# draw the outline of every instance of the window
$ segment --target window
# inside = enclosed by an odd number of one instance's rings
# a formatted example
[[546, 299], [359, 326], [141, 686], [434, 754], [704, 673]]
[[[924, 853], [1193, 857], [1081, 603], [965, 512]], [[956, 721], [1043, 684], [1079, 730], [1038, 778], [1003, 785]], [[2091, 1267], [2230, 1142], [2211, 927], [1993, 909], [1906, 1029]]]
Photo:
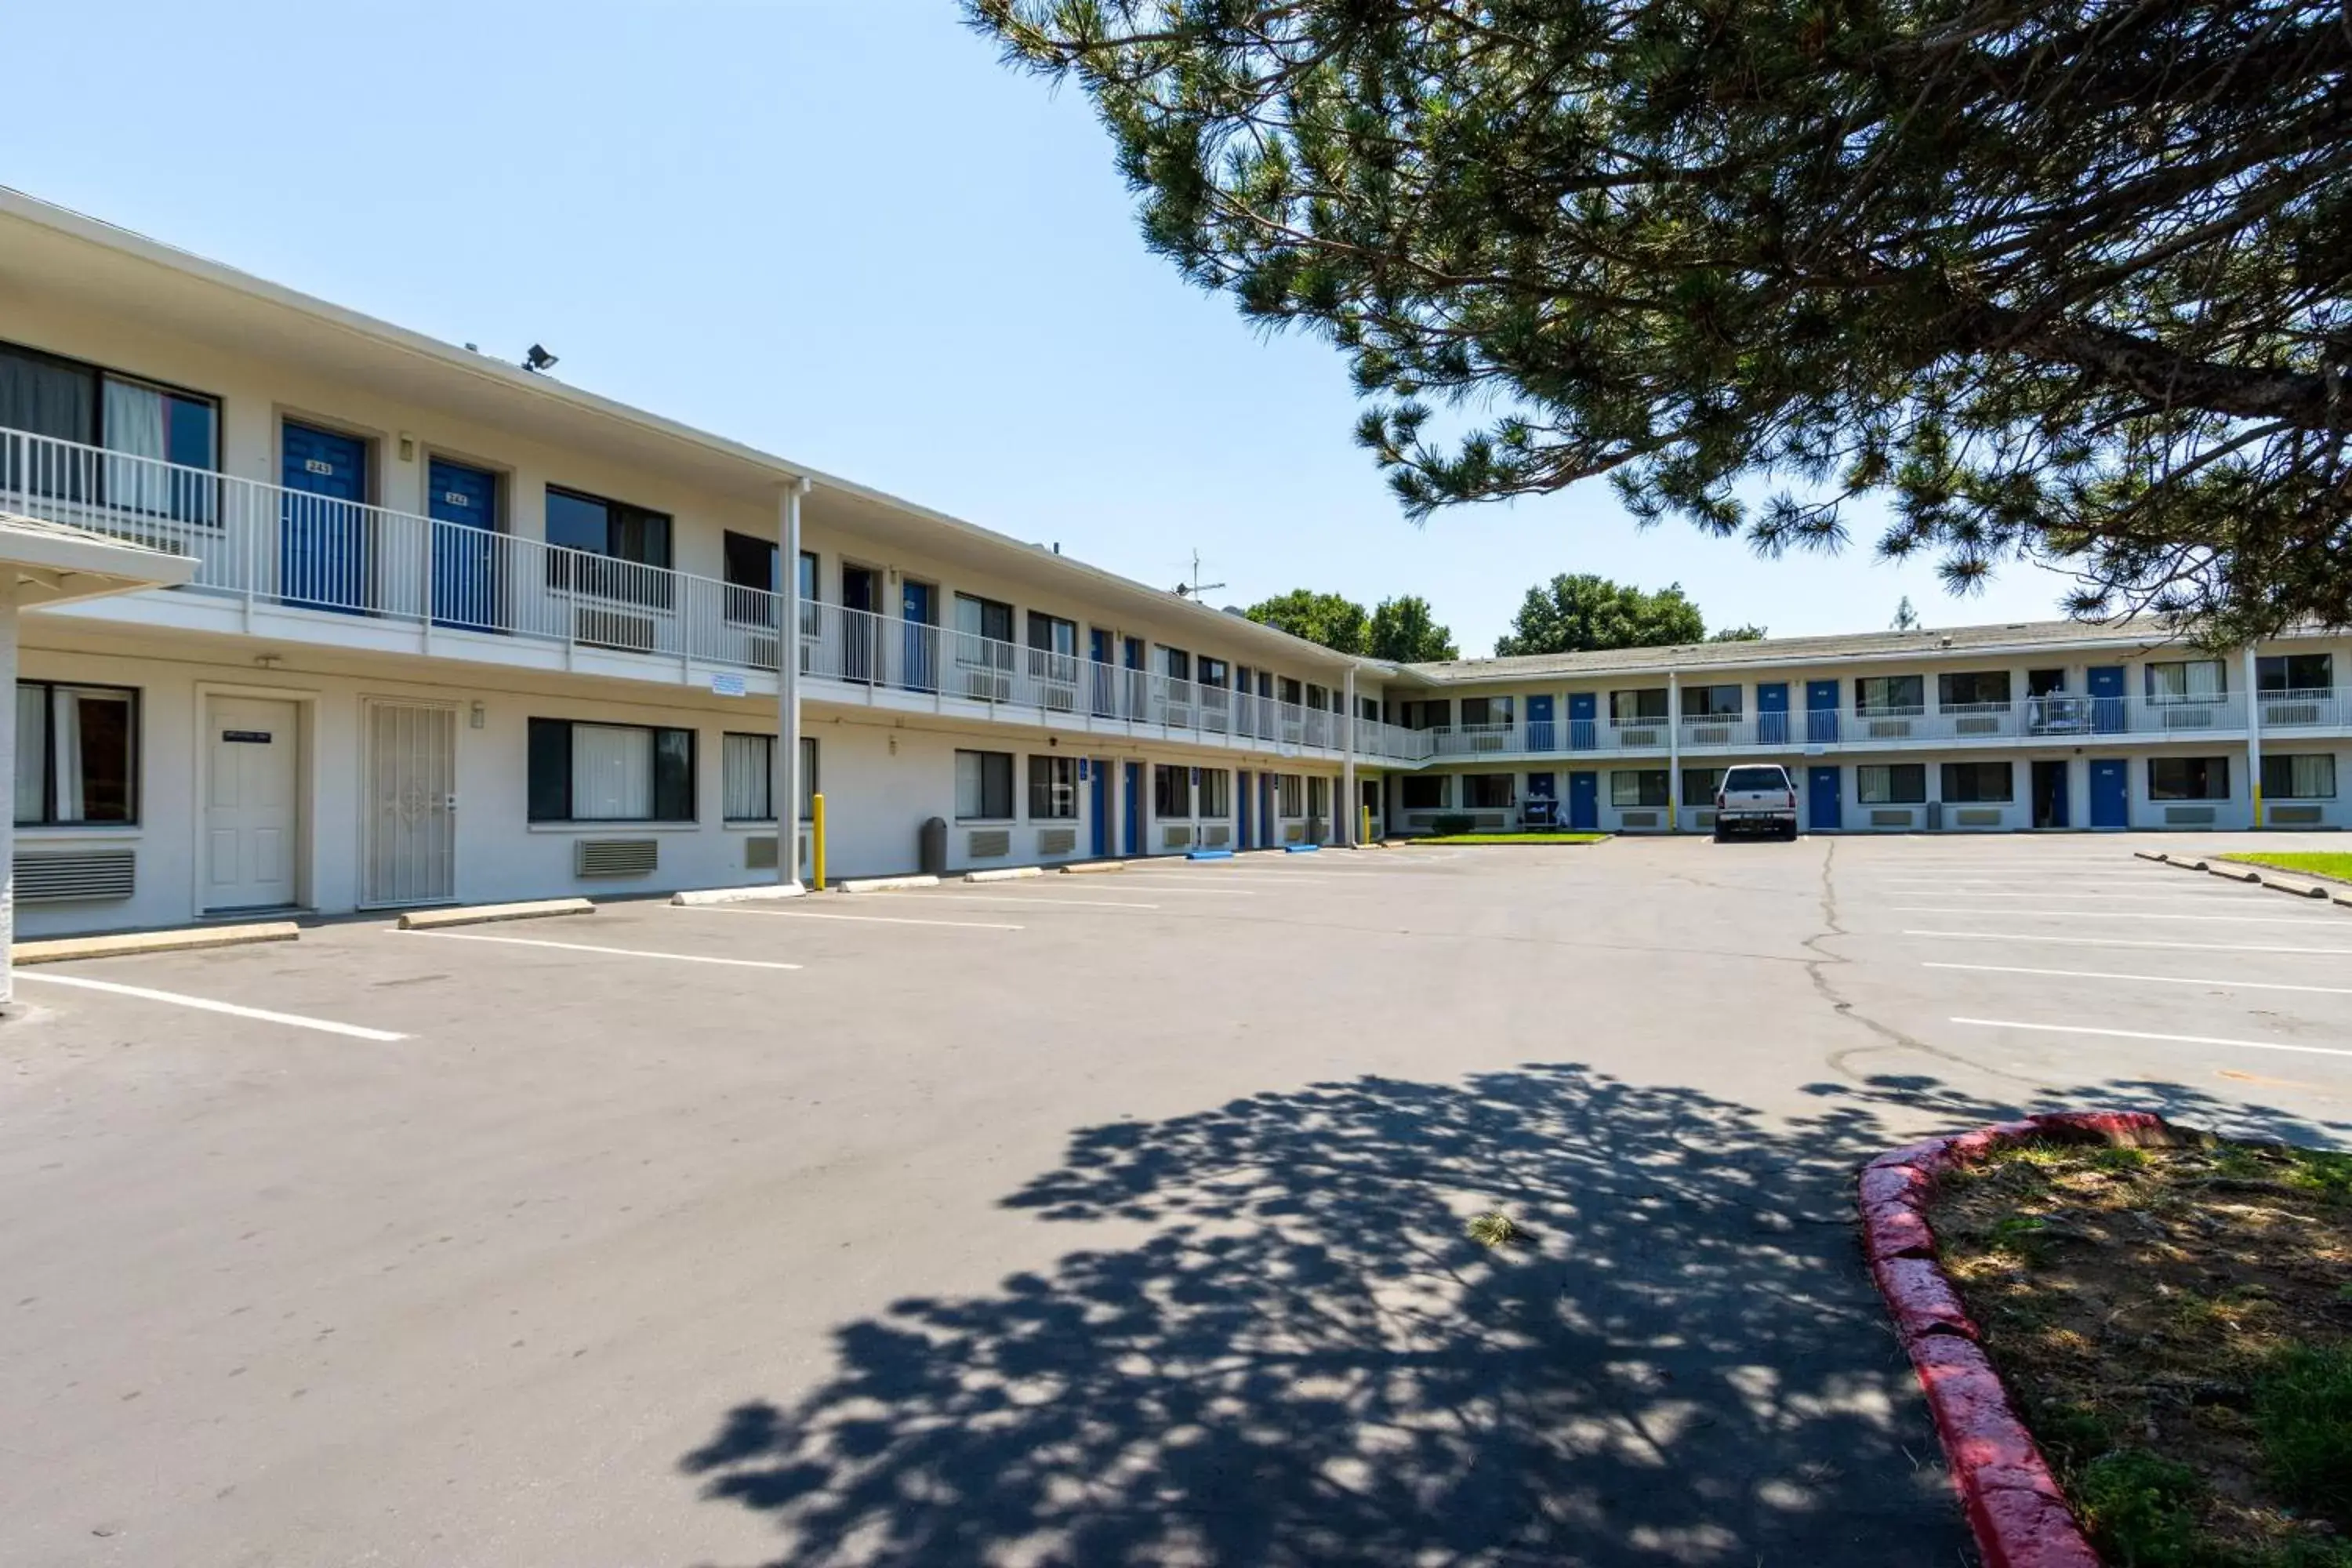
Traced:
[[2008, 670], [1945, 673], [1938, 675], [1938, 706], [1944, 710], [1960, 706], [2007, 704], [2011, 700], [2011, 679]]
[[2224, 757], [2152, 758], [2148, 763], [2149, 798], [2154, 801], [2224, 800], [2230, 798], [2229, 761]]
[[818, 556], [814, 552], [803, 552], [799, 560], [798, 588], [800, 630], [802, 637], [814, 637], [818, 635], [821, 619], [819, 581], [820, 575]]
[[1610, 716], [1613, 725], [1663, 722], [1668, 718], [1668, 692], [1665, 687], [1628, 690], [1612, 690], [1609, 695]]
[[[26, 474], [0, 473], [0, 482], [21, 485], [38, 493], [102, 500], [109, 505], [165, 514], [183, 521], [211, 523], [217, 518], [215, 480], [157, 466], [166, 463], [208, 475], [218, 470], [218, 402], [204, 395], [116, 374], [89, 364], [25, 349], [0, 345], [0, 427], [106, 449], [125, 460], [102, 464], [94, 474], [60, 454], [36, 452]], [[94, 481], [100, 494], [85, 498], [84, 491]]]
[[1638, 770], [1612, 770], [1610, 775], [1611, 805], [1616, 807], [1663, 807], [1669, 804], [1670, 786], [1668, 772], [1664, 769], [1642, 769]]
[[1200, 771], [1197, 812], [1202, 818], [1219, 819], [1231, 817], [1233, 776], [1230, 771], [1221, 768], [1204, 768]]
[[1918, 675], [1860, 678], [1854, 681], [1855, 709], [1858, 715], [1883, 714], [1913, 714], [1924, 711], [1924, 679]]
[[1516, 775], [1509, 773], [1464, 774], [1465, 807], [1474, 809], [1508, 809], [1516, 804]]
[[1189, 766], [1173, 764], [1156, 764], [1154, 778], [1154, 813], [1161, 819], [1190, 818], [1192, 815], [1191, 776], [1192, 771]]
[[955, 779], [955, 814], [958, 820], [1009, 820], [1014, 816], [1012, 753], [958, 750], [954, 753]]
[[1077, 626], [1074, 621], [1033, 610], [1027, 616], [1028, 646], [1033, 649], [1074, 659], [1076, 656]]
[[1688, 805], [1711, 805], [1726, 774], [1726, 770], [1721, 768], [1685, 768], [1681, 771], [1682, 801]]
[[1304, 816], [1303, 787], [1302, 775], [1292, 773], [1277, 775], [1277, 816], [1287, 818], [1296, 818]]
[[1199, 681], [1205, 688], [1223, 689], [1229, 682], [1229, 668], [1226, 661], [1203, 656], [1199, 662]]
[[1514, 699], [1505, 697], [1466, 697], [1462, 700], [1462, 722], [1465, 727], [1489, 725], [1508, 726], [1513, 722]]
[[1330, 707], [1328, 689], [1321, 686], [1310, 684], [1306, 687], [1305, 705], [1310, 710], [1324, 710]]
[[129, 825], [137, 822], [137, 692], [123, 689], [23, 680], [17, 684], [15, 821], [20, 826], [104, 824]]
[[2282, 753], [2264, 755], [2262, 760], [2262, 789], [2265, 797], [2276, 800], [2333, 799], [2336, 795], [2336, 757], [2329, 753]]
[[2145, 667], [2145, 689], [2148, 701], [2154, 705], [2214, 701], [2227, 694], [2226, 665], [2219, 659], [2155, 661]]
[[1302, 687], [1299, 679], [1284, 678], [1279, 680], [1279, 700], [1282, 703], [1295, 707], [1302, 704]]
[[1408, 774], [1402, 781], [1402, 796], [1403, 808], [1407, 810], [1442, 810], [1447, 807], [1447, 779], [1445, 775], [1428, 775]]
[[1318, 775], [1307, 778], [1307, 816], [1315, 820], [1327, 820], [1328, 816], [1328, 800], [1329, 780]]
[[1686, 687], [1682, 693], [1682, 710], [1685, 718], [1702, 718], [1718, 720], [1738, 720], [1743, 715], [1744, 688], [1735, 684]]
[[2014, 767], [2008, 762], [1945, 763], [1941, 767], [1941, 800], [1956, 803], [2009, 803], [2014, 800]]
[[1862, 805], [1895, 805], [1922, 804], [1927, 800], [1925, 763], [1899, 763], [1895, 764], [1863, 764], [1855, 767], [1857, 800]]
[[1028, 760], [1029, 817], [1034, 820], [1054, 820], [1075, 819], [1078, 815], [1076, 758], [1057, 755], [1031, 755]]
[[546, 557], [549, 586], [660, 608], [670, 605], [671, 520], [667, 515], [636, 506], [551, 486], [546, 490], [546, 536], [548, 544], [563, 547]]
[[534, 718], [529, 721], [528, 816], [532, 822], [690, 822], [695, 820], [695, 732], [687, 729], [618, 725]]
[[2063, 668], [2029, 669], [2027, 676], [2027, 694], [2029, 699], [2063, 694], [2067, 690], [2067, 671]]
[[1451, 721], [1451, 700], [1415, 700], [1400, 703], [1400, 723], [1405, 729], [1414, 731], [1447, 728]]
[[955, 595], [955, 629], [960, 635], [959, 658], [969, 663], [990, 663], [984, 645], [970, 639], [987, 639], [1000, 644], [1012, 642], [1014, 613], [1011, 605], [961, 593]]
[[778, 575], [779, 547], [772, 542], [728, 530], [723, 536], [724, 578], [723, 613], [728, 620], [736, 624], [772, 626], [775, 623], [775, 594], [781, 589]]
[[[729, 822], [766, 822], [774, 820], [773, 797], [774, 735], [728, 732], [722, 736], [722, 818]], [[812, 819], [814, 795], [818, 792], [818, 739], [805, 736], [801, 739], [799, 818]]]
[[1172, 647], [1165, 647], [1161, 650], [1164, 673], [1173, 680], [1190, 680], [1192, 668], [1191, 657], [1187, 651]]
[[2257, 689], [2262, 691], [2325, 690], [2332, 689], [2332, 657], [2326, 653], [2261, 657], [2257, 661]]

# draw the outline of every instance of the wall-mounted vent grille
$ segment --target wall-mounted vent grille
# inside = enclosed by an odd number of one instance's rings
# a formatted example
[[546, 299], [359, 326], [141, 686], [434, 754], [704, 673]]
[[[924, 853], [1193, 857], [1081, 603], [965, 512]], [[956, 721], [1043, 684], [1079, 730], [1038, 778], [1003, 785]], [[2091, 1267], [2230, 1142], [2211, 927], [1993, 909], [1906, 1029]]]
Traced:
[[1956, 825], [1962, 827], [1996, 827], [2002, 825], [2003, 816], [2000, 810], [1993, 808], [1958, 807], [1955, 811]]
[[1890, 739], [1909, 737], [1912, 728], [1909, 719], [1875, 719], [1865, 721], [1863, 727], [1867, 736], [1874, 739]]
[[1305, 838], [1305, 828], [1303, 824], [1294, 822], [1283, 824], [1282, 839], [1285, 844], [1292, 844], [1303, 842]]
[[1477, 752], [1499, 752], [1507, 749], [1511, 737], [1504, 733], [1475, 733], [1471, 737], [1472, 750]]
[[1654, 729], [1622, 729], [1617, 731], [1620, 747], [1626, 748], [1656, 747], [1662, 743], [1660, 731]]
[[2207, 729], [2214, 727], [2216, 721], [2215, 710], [2205, 707], [2168, 706], [2159, 710], [2162, 715], [2162, 728], [2168, 730], [2195, 729]]
[[2165, 808], [2164, 818], [2167, 826], [2211, 826], [2217, 818], [2216, 809], [2210, 805], [2169, 805]]
[[989, 702], [1009, 702], [1012, 693], [1011, 672], [988, 666], [965, 666], [958, 671], [959, 689], [963, 696], [972, 700]]
[[1702, 829], [1711, 829], [1717, 825], [1717, 813], [1712, 810], [1696, 810], [1692, 815], [1692, 823], [1695, 827]]
[[2267, 725], [2311, 725], [2322, 722], [2321, 708], [2317, 702], [2287, 702], [2284, 703], [2265, 703], [2262, 709], [2262, 721]]
[[2309, 805], [2278, 805], [2271, 807], [2267, 814], [2270, 823], [2275, 826], [2307, 826], [2323, 824], [2326, 816], [2320, 806]]
[[576, 642], [585, 645], [636, 652], [654, 652], [658, 643], [656, 621], [651, 616], [607, 608], [583, 606], [575, 607], [574, 631]]
[[1960, 735], [1997, 734], [2000, 731], [2002, 721], [1999, 715], [1963, 715], [1956, 718], [1954, 723], [1955, 733]]
[[1224, 847], [1230, 846], [1232, 839], [1232, 830], [1229, 825], [1218, 823], [1203, 825], [1201, 830], [1201, 842], [1204, 847]]
[[15, 858], [15, 897], [21, 903], [129, 899], [135, 891], [135, 850], [125, 847], [66, 851], [17, 853]]
[[646, 876], [656, 869], [658, 862], [658, 840], [648, 838], [578, 839], [574, 841], [575, 874], [583, 878]]
[[749, 837], [744, 841], [745, 868], [752, 870], [775, 870], [778, 865], [778, 838], [772, 836]]
[[1622, 812], [1620, 818], [1621, 825], [1627, 828], [1654, 828], [1659, 826], [1661, 820], [1659, 813], [1650, 810], [1629, 811]]
[[1163, 847], [1171, 849], [1190, 848], [1192, 841], [1192, 831], [1189, 825], [1163, 825], [1162, 835]]
[[1870, 815], [1870, 826], [1876, 827], [1911, 827], [1914, 824], [1914, 813], [1908, 809], [1873, 809]]
[[1689, 743], [1696, 745], [1725, 744], [1730, 741], [1731, 733], [1727, 726], [1719, 725], [1694, 726], [1689, 732]]
[[968, 856], [974, 859], [1000, 858], [1009, 855], [1011, 847], [1011, 831], [1003, 828], [972, 829], [968, 834]]
[[1075, 853], [1077, 835], [1075, 828], [1041, 828], [1038, 838], [1040, 855], [1048, 857], [1064, 856]]

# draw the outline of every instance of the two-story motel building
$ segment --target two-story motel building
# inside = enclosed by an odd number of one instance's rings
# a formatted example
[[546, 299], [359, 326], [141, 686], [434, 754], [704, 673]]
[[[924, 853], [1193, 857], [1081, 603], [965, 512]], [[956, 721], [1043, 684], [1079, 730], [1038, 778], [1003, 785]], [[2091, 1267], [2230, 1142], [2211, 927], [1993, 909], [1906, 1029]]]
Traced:
[[[1743, 758], [1788, 763], [1815, 832], [2343, 826], [2336, 783], [2352, 718], [2334, 682], [2352, 655], [2346, 637], [2299, 637], [2213, 659], [2145, 629], [2060, 623], [1395, 667], [1349, 658], [1022, 542], [320, 301], [13, 193], [0, 192], [0, 510], [194, 557], [192, 583], [26, 616], [17, 689], [16, 887], [26, 934], [171, 923], [269, 910], [348, 910], [776, 882], [781, 801], [825, 794], [831, 868], [852, 876], [912, 869], [924, 821], [944, 820], [950, 869], [1352, 839], [1365, 810], [1379, 832], [1537, 817], [1613, 831], [1704, 831], [1718, 771]], [[796, 756], [775, 747], [792, 708], [802, 714]], [[798, 648], [780, 690], [780, 628]]]

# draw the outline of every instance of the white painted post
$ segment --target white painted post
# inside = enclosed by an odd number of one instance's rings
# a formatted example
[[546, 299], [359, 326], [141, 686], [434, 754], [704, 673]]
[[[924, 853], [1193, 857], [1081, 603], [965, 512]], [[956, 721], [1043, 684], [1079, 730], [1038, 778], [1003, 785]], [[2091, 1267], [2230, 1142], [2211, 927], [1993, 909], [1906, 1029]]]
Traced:
[[1678, 678], [1675, 671], [1670, 669], [1668, 673], [1669, 691], [1668, 735], [1669, 741], [1669, 793], [1667, 830], [1671, 833], [1678, 831], [1680, 799], [1679, 739], [1680, 722]]
[[[17, 708], [16, 691], [18, 658], [16, 584], [14, 571], [0, 573], [0, 693], [5, 693], [8, 710], [0, 720], [0, 777], [13, 781], [16, 775]], [[14, 863], [14, 810], [0, 818], [0, 1016], [15, 1011], [13, 994], [13, 942], [15, 913]]]
[[1342, 771], [1342, 800], [1334, 804], [1335, 812], [1345, 821], [1339, 841], [1345, 847], [1359, 847], [1359, 819], [1360, 813], [1356, 775], [1356, 742], [1360, 721], [1356, 668], [1350, 665], [1344, 677], [1344, 713], [1340, 737], [1344, 747]]
[[2252, 828], [2261, 829], [2264, 825], [2264, 802], [2262, 791], [2261, 711], [2257, 689], [2258, 668], [2256, 648], [2250, 643], [2242, 650], [2242, 685], [2246, 708], [2246, 748]]
[[812, 487], [804, 476], [784, 489], [782, 499], [779, 534], [781, 595], [778, 652], [779, 731], [773, 783], [778, 829], [777, 879], [780, 888], [801, 891], [799, 800], [801, 796], [799, 758], [801, 708], [798, 672], [800, 603], [798, 596], [802, 501]]

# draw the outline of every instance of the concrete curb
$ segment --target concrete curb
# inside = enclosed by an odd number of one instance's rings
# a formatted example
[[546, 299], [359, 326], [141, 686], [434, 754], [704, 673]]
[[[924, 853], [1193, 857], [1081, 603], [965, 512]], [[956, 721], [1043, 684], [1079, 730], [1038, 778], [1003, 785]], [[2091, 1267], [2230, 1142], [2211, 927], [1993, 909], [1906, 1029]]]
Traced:
[[1106, 874], [1123, 871], [1128, 868], [1128, 863], [1124, 859], [1066, 864], [1058, 868], [1061, 875], [1079, 875]]
[[937, 875], [910, 875], [850, 879], [835, 884], [835, 890], [844, 894], [857, 894], [938, 887], [942, 879]]
[[431, 930], [455, 926], [594, 913], [595, 906], [584, 897], [505, 904], [411, 910], [401, 914], [396, 928], [403, 931]]
[[2333, 901], [2337, 906], [2352, 909], [2352, 884], [2275, 871], [2269, 868], [2224, 860], [2175, 858], [2162, 852], [2133, 852], [2138, 858], [2188, 870], [2200, 871], [2226, 879], [2263, 887], [2295, 897]]
[[244, 925], [111, 934], [16, 942], [13, 949], [13, 963], [23, 965], [87, 959], [197, 950], [299, 940], [299, 928], [290, 921]]
[[2046, 1114], [1903, 1147], [1874, 1159], [1862, 1173], [1857, 1195], [1869, 1265], [1923, 1388], [1959, 1497], [1987, 1568], [2099, 1568], [2100, 1562], [1980, 1344], [1980, 1336], [1935, 1257], [1936, 1243], [1925, 1214], [1942, 1176], [2006, 1146], [2031, 1139], [2147, 1147], [2177, 1146], [2204, 1138], [2146, 1111], [2091, 1111]]
[[1036, 878], [1045, 875], [1045, 868], [1037, 866], [977, 870], [966, 873], [961, 879], [966, 883], [992, 883]]
[[683, 890], [672, 894], [670, 902], [673, 907], [705, 907], [743, 902], [773, 900], [803, 897], [809, 890], [802, 885], [761, 884], [740, 887], [707, 889]]

